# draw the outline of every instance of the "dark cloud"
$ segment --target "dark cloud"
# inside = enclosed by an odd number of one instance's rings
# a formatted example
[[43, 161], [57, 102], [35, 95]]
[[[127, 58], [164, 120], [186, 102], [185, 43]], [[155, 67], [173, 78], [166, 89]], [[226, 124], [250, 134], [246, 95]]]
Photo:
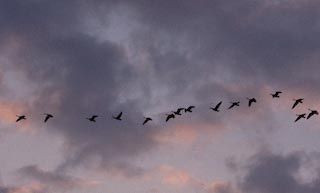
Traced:
[[[91, 37], [80, 32], [72, 32], [75, 23], [79, 22], [73, 3], [67, 4], [58, 1], [52, 5], [48, 1], [14, 2], [3, 5], [9, 9], [2, 13], [7, 20], [2, 21], [3, 27], [15, 33], [15, 38], [20, 47], [13, 53], [15, 57], [9, 58], [13, 64], [11, 69], [21, 71], [37, 86], [36, 93], [32, 96], [26, 96], [29, 103], [29, 114], [37, 115], [43, 112], [52, 112], [59, 121], [53, 124], [55, 128], [53, 132], [61, 134], [66, 138], [66, 162], [61, 165], [59, 169], [82, 165], [93, 165], [88, 164], [93, 157], [101, 160], [94, 167], [110, 168], [114, 167], [119, 168], [119, 164], [127, 166], [122, 169], [128, 169], [128, 174], [138, 170], [127, 161], [127, 156], [134, 156], [150, 149], [155, 144], [149, 136], [154, 131], [147, 126], [142, 127], [143, 116], [138, 104], [133, 100], [128, 100], [125, 95], [122, 102], [119, 98], [123, 88], [135, 78], [125, 54], [119, 45], [106, 41], [101, 43]], [[124, 111], [124, 121], [119, 123], [110, 117], [120, 111]], [[85, 118], [92, 114], [97, 114], [101, 117], [96, 124], [89, 123]], [[49, 25], [58, 23], [57, 29], [60, 33], [62, 28], [63, 34], [53, 32]], [[16, 28], [19, 24], [28, 26], [23, 32]], [[33, 31], [33, 27], [45, 28], [39, 33]], [[13, 17], [11, 21], [7, 21], [12, 13]], [[72, 29], [66, 34], [64, 29]], [[16, 16], [14, 10], [18, 12]]]
[[[187, 81], [175, 82], [175, 87], [180, 84], [180, 88], [188, 88], [189, 84], [194, 84], [195, 77], [201, 77], [201, 81], [211, 76], [221, 76], [232, 83], [245, 83], [250, 84], [253, 80], [256, 85], [269, 84], [276, 87], [297, 87], [301, 89], [302, 85], [308, 85], [304, 88], [315, 87], [319, 81], [318, 77], [313, 71], [317, 69], [317, 61], [310, 58], [318, 58], [319, 41], [316, 37], [319, 12], [315, 11], [319, 8], [319, 3], [313, 0], [302, 2], [293, 2], [243, 1], [239, 2], [235, 1], [182, 1], [176, 0], [169, 3], [140, 1], [133, 3], [139, 10], [142, 21], [151, 26], [146, 34], [151, 32], [157, 34], [161, 38], [165, 34], [170, 37], [164, 40], [170, 41], [183, 42], [189, 55], [187, 61], [182, 64], [163, 62], [157, 64], [157, 68], [168, 69], [174, 65], [181, 76], [188, 77]], [[169, 61], [179, 54], [177, 46], [173, 46], [162, 56], [165, 61]], [[209, 85], [220, 91], [214, 83], [208, 80], [205, 86]], [[158, 56], [154, 56], [152, 61], [159, 62], [159, 51], [154, 51]], [[172, 81], [179, 80], [176, 75], [168, 78]], [[156, 41], [157, 37], [150, 41], [151, 45]], [[208, 95], [212, 94], [209, 90], [205, 90]]]
[[3, 193], [10, 193], [10, 188], [5, 187], [1, 186], [0, 187], [0, 192]]
[[240, 186], [243, 192], [247, 192], [254, 193], [258, 192], [263, 193], [293, 193], [304, 192], [309, 193], [318, 192], [320, 188], [320, 176], [319, 169], [320, 165], [318, 164], [314, 166], [313, 170], [318, 171], [316, 176], [309, 182], [303, 182], [297, 177], [302, 168], [305, 168], [305, 164], [309, 164], [311, 162], [306, 162], [303, 160], [307, 160], [313, 157], [303, 153], [292, 153], [288, 155], [281, 155], [275, 154], [268, 152], [259, 152], [253, 159], [248, 162], [247, 173], [244, 177], [240, 184]]
[[70, 189], [85, 187], [95, 185], [94, 182], [92, 182], [85, 180], [73, 177], [63, 174], [56, 172], [49, 171], [45, 171], [34, 165], [30, 165], [32, 166], [26, 166], [18, 170], [18, 173], [21, 178], [25, 179], [30, 182], [34, 181], [41, 184], [47, 188], [45, 189], [56, 190], [72, 190]]
[[47, 36], [48, 38], [48, 34], [54, 35], [59, 35], [63, 34], [79, 25], [78, 21], [80, 21], [75, 18], [78, 16], [78, 12], [80, 12], [80, 7], [75, 5], [75, 1], [71, 1], [65, 2], [61, 1], [51, 2], [46, 0], [40, 1], [29, 0], [22, 2], [14, 0], [12, 1], [0, 1], [0, 25], [4, 30], [1, 31], [1, 36], [10, 35], [14, 33], [18, 34], [25, 37], [35, 39]]
[[[38, 65], [34, 66], [34, 71], [29, 71], [30, 75], [42, 82], [44, 86], [32, 106], [35, 107], [34, 112], [40, 111], [39, 107], [47, 111], [51, 109], [57, 109], [55, 114], [59, 121], [56, 126], [56, 131], [63, 134], [67, 139], [68, 155], [70, 157], [65, 165], [78, 165], [88, 158], [95, 157], [102, 157], [101, 165], [112, 165], [128, 156], [132, 156], [149, 149], [154, 142], [148, 137], [153, 130], [148, 127], [142, 127], [141, 122], [143, 118], [142, 113], [137, 103], [131, 100], [119, 101], [119, 94], [124, 85], [134, 79], [129, 69], [123, 69], [127, 64], [125, 56], [120, 48], [110, 42], [98, 43], [91, 38], [83, 35], [62, 39], [54, 39], [49, 42], [40, 42], [46, 45], [37, 45], [39, 52], [35, 51], [39, 61], [48, 59], [48, 55], [53, 55], [59, 60], [63, 61], [60, 67], [47, 65], [47, 69], [36, 70], [44, 65], [41, 61]], [[92, 114], [99, 114], [101, 117], [96, 124], [89, 123], [85, 118]], [[124, 111], [124, 122], [118, 122], [112, 119], [112, 114], [116, 114], [120, 111]], [[50, 100], [53, 93], [58, 93], [58, 106], [53, 106]], [[30, 62], [34, 64], [33, 57]], [[45, 50], [42, 55], [40, 50]], [[36, 71], [39, 75], [33, 75]]]
[[29, 186], [0, 186], [0, 192], [3, 193], [22, 193], [29, 192], [38, 193], [44, 192], [48, 191], [40, 186], [35, 185], [31, 185]]
[[[210, 0], [194, 1], [190, 0], [156, 1], [139, 0], [135, 1], [94, 1], [90, 2], [78, 1], [0, 1], [0, 27], [5, 30], [0, 33], [1, 49], [12, 46], [12, 42], [18, 44], [9, 56], [10, 63], [5, 68], [23, 72], [37, 88], [32, 96], [26, 96], [32, 114], [54, 111], [56, 120], [50, 122], [53, 126], [52, 132], [62, 136], [66, 139], [65, 162], [58, 168], [62, 170], [78, 166], [96, 167], [111, 171], [123, 169], [128, 176], [135, 176], [143, 173], [143, 168], [132, 165], [131, 161], [134, 157], [151, 150], [157, 143], [151, 138], [157, 130], [154, 126], [141, 127], [145, 107], [166, 103], [167, 107], [188, 104], [193, 101], [197, 105], [226, 97], [229, 101], [256, 92], [263, 84], [279, 87], [290, 87], [297, 86], [301, 89], [316, 88], [319, 81], [316, 73], [319, 43], [317, 36], [318, 9], [320, 4], [315, 1], [273, 4], [266, 1], [234, 1]], [[141, 70], [139, 66], [130, 61], [125, 46], [111, 40], [99, 41], [84, 30], [86, 18], [92, 17], [96, 20], [108, 20], [108, 9], [117, 6], [127, 6], [134, 11], [136, 17], [130, 18], [143, 26], [130, 34], [128, 42], [132, 50], [147, 57], [146, 67]], [[212, 123], [221, 119], [212, 119], [202, 110], [196, 119]], [[84, 119], [92, 114], [102, 115], [96, 124], [89, 123]], [[124, 111], [124, 122], [118, 122], [111, 119], [111, 115]], [[294, 183], [285, 170], [281, 177], [288, 178], [286, 183]], [[285, 168], [289, 170], [295, 169], [298, 160]], [[240, 85], [240, 89], [231, 89], [230, 85], [236, 87]], [[157, 98], [160, 91], [164, 98]]]

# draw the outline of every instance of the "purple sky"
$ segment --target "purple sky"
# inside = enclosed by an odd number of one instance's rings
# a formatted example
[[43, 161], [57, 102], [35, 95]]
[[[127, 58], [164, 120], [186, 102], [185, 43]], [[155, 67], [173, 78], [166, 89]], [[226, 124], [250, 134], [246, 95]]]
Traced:
[[[0, 0], [0, 193], [99, 193], [104, 192], [123, 193], [320, 193], [320, 141], [319, 116], [293, 123], [298, 113], [309, 113], [308, 109], [319, 109], [320, 61], [320, 2], [316, 0], [103, 0], [72, 0], [68, 1], [58, 0]], [[180, 116], [165, 123], [165, 113], [195, 104], [194, 112]], [[247, 97], [255, 97], [258, 101], [252, 108], [247, 108]], [[293, 99], [304, 98], [304, 103], [292, 110]], [[272, 99], [269, 94], [277, 90], [284, 91], [279, 99]], [[220, 101], [223, 101], [220, 113], [209, 110]], [[240, 101], [240, 107], [227, 111], [231, 101]], [[92, 123], [84, 118], [98, 113], [97, 123]], [[44, 113], [52, 113], [54, 118], [43, 124]], [[27, 120], [15, 123], [17, 114], [27, 115]], [[123, 110], [123, 121], [117, 121], [111, 118]], [[143, 116], [153, 117], [153, 121], [143, 126]]]

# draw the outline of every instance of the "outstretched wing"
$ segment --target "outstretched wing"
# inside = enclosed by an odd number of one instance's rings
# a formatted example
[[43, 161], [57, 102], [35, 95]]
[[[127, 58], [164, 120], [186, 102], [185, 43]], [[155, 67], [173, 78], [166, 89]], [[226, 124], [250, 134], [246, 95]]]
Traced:
[[306, 114], [302, 114], [298, 115], [298, 116], [295, 121], [296, 122], [302, 118], [306, 118], [305, 117]]
[[314, 114], [313, 112], [312, 112], [308, 114], [307, 119], [311, 118]]
[[222, 102], [221, 100], [215, 107], [215, 109], [217, 109], [221, 106]]
[[292, 107], [293, 110], [298, 104], [298, 101], [295, 101], [295, 102]]

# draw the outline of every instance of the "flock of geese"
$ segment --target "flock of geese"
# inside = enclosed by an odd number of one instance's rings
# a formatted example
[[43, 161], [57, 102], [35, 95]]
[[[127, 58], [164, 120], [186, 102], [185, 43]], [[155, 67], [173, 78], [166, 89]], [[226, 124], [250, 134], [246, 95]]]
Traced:
[[[182, 113], [192, 113], [195, 106], [188, 106], [190, 107], [183, 108], [179, 108], [175, 111], [171, 111], [173, 112], [169, 114], [166, 114], [166, 118], [165, 120], [167, 123], [170, 119], [174, 119], [177, 115], [178, 116], [182, 115]], [[307, 113], [297, 114], [297, 118], [293, 121], [295, 122], [299, 121], [301, 119], [309, 119], [315, 115], [319, 115], [319, 113], [317, 110], [307, 109], [311, 112]], [[303, 103], [304, 98], [300, 98], [298, 99], [294, 99], [294, 102], [292, 108], [293, 109], [298, 106], [298, 105]], [[233, 101], [229, 107], [227, 108], [230, 109], [241, 106], [240, 105], [240, 101]], [[210, 107], [210, 109], [216, 112], [219, 112], [222, 101], [221, 101], [214, 107]], [[257, 100], [254, 98], [247, 98], [248, 102], [248, 107], [251, 107], [253, 103], [257, 103]], [[121, 112], [115, 116], [112, 116], [112, 118], [121, 122], [123, 113]], [[100, 117], [97, 115], [92, 115], [91, 117], [85, 118], [89, 121], [92, 122], [96, 122], [96, 118]], [[27, 119], [25, 115], [17, 115], [16, 123], [17, 122]], [[281, 91], [275, 91], [277, 92], [271, 94], [272, 98], [280, 98]], [[50, 119], [54, 117], [52, 114], [44, 114], [45, 116], [44, 121], [45, 123]], [[144, 117], [143, 125], [153, 120], [151, 117]]]

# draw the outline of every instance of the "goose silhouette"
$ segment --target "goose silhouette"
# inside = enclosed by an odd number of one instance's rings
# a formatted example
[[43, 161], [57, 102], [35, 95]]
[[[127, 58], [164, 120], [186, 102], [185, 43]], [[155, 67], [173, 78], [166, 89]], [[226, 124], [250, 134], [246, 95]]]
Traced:
[[218, 112], [221, 111], [219, 109], [222, 103], [222, 101], [221, 101], [214, 107], [210, 107], [211, 110]]
[[276, 91], [275, 93], [271, 94], [272, 98], [280, 98], [280, 94], [282, 94], [282, 92], [280, 91]]
[[166, 120], [167, 123], [170, 119], [174, 119], [175, 117], [175, 115], [173, 114], [165, 114], [167, 115]]
[[319, 115], [319, 112], [316, 110], [309, 109], [310, 113], [308, 114], [307, 119], [309, 119], [313, 116], [315, 115]]
[[45, 115], [46, 115], [45, 119], [44, 120], [45, 124], [50, 118], [53, 118], [53, 115], [51, 114], [46, 113]]
[[231, 104], [228, 109], [231, 109], [235, 107], [236, 106], [240, 106], [240, 101], [236, 101], [238, 102], [231, 102]]
[[293, 110], [300, 102], [302, 104], [304, 99], [302, 98], [298, 99], [294, 99], [295, 102], [294, 103], [292, 107]]
[[297, 118], [295, 119], [295, 123], [296, 122], [303, 118], [306, 118], [306, 113], [302, 113], [304, 114], [297, 114]]
[[144, 126], [147, 122], [152, 121], [152, 118], [148, 117], [145, 117], [145, 119], [143, 123]]
[[185, 112], [190, 112], [191, 113], [193, 108], [195, 108], [195, 106], [189, 106], [189, 107], [185, 109], [184, 108]]
[[254, 98], [247, 98], [248, 100], [248, 106], [251, 107], [252, 103], [256, 103], [258, 101]]
[[97, 119], [98, 115], [93, 115], [89, 118], [85, 118], [87, 119], [91, 122], [96, 122], [96, 117]]
[[122, 120], [121, 116], [122, 118], [122, 112], [120, 112], [117, 116], [113, 116], [114, 119], [121, 121]]
[[26, 120], [26, 116], [24, 115], [18, 116], [20, 115], [15, 115], [19, 118], [16, 119], [16, 122], [18, 122], [22, 120]]

